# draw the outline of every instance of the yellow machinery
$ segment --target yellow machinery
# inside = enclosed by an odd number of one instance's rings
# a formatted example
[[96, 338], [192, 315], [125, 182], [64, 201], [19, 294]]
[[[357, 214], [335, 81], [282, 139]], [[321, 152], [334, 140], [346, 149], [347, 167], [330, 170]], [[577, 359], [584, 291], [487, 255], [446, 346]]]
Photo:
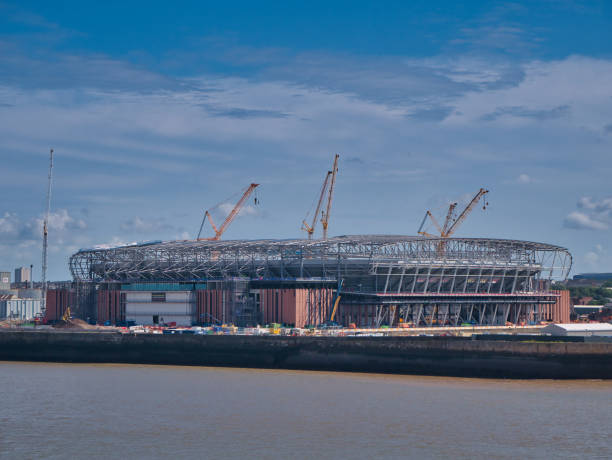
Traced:
[[[480, 189], [470, 202], [457, 218], [453, 220], [454, 213], [457, 203], [451, 203], [449, 207], [445, 221], [443, 226], [441, 227], [433, 215], [428, 209], [419, 228], [418, 234], [430, 237], [438, 237], [422, 230], [427, 218], [429, 217], [442, 238], [447, 238], [452, 235], [467, 216], [472, 211], [474, 207], [489, 191], [481, 187]], [[483, 205], [484, 210], [489, 203], [485, 201]]]
[[67, 322], [71, 319], [71, 312], [70, 307], [67, 307], [62, 316], [62, 321]]
[[[197, 238], [198, 241], [207, 240], [215, 241], [219, 240], [224, 232], [237, 215], [242, 207], [244, 203], [259, 184], [251, 183], [244, 192], [242, 196], [228, 215], [219, 228], [216, 227], [213, 221], [209, 209], [205, 212]], [[200, 238], [206, 218], [208, 219], [215, 234], [215, 236], [207, 238]], [[257, 204], [257, 198], [255, 198], [255, 204]]]
[[336, 176], [338, 169], [338, 164], [339, 154], [335, 154], [334, 162], [332, 170], [331, 181], [329, 189], [327, 205], [326, 210], [323, 214], [321, 220], [323, 228], [323, 239], [326, 240], [327, 238], [327, 233], [332, 201], [335, 183]]
[[[309, 212], [303, 220], [301, 229], [306, 231], [308, 235], [308, 239], [312, 239], [312, 236], [315, 230], [316, 222], [319, 216], [319, 212], [321, 212], [321, 221], [323, 229], [323, 239], [327, 239], [327, 233], [333, 195], [335, 184], [336, 176], [338, 169], [338, 163], [339, 155], [335, 154], [332, 170], [327, 172], [327, 173], [320, 191], [318, 200], [315, 211], [312, 217], [312, 222], [309, 224], [306, 219], [308, 218]], [[321, 211], [321, 208], [327, 191], [327, 204], [325, 210]]]
[[313, 213], [312, 221], [310, 225], [307, 223], [306, 218], [303, 220], [302, 229], [306, 231], [308, 235], [308, 239], [312, 239], [312, 236], [314, 232], [316, 223], [321, 207], [328, 185], [330, 176], [332, 175], [332, 171], [328, 171], [324, 180], [320, 193], [319, 198], [314, 214]]

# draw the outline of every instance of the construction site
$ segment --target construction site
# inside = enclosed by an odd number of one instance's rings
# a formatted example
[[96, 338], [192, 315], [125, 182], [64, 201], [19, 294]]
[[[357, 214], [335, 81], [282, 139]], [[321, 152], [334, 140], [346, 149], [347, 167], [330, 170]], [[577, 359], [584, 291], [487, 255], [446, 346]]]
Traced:
[[[324, 327], [344, 328], [497, 326], [530, 325], [546, 322], [569, 322], [569, 299], [566, 291], [551, 291], [552, 279], [566, 279], [573, 259], [567, 249], [551, 244], [503, 239], [454, 237], [454, 233], [476, 206], [487, 207], [487, 189], [481, 188], [463, 208], [454, 202], [449, 204], [441, 224], [431, 211], [427, 211], [415, 236], [397, 235], [362, 235], [328, 236], [339, 158], [336, 154], [331, 169], [326, 173], [311, 210], [301, 225], [305, 237], [297, 239], [223, 240], [222, 235], [250, 198], [257, 205], [256, 182], [248, 185], [223, 222], [217, 227], [209, 210], [205, 211], [197, 236], [193, 240], [153, 241], [122, 246], [81, 249], [70, 257], [69, 266], [74, 281], [71, 289], [49, 291], [45, 315], [51, 320], [62, 317], [68, 308], [76, 315], [93, 323], [112, 325], [165, 325], [185, 326], [230, 324], [245, 327], [274, 324], [297, 328]], [[207, 225], [212, 229], [213, 236], [201, 237]], [[315, 228], [320, 225], [321, 237], [315, 238]], [[423, 229], [434, 228], [435, 234]]]

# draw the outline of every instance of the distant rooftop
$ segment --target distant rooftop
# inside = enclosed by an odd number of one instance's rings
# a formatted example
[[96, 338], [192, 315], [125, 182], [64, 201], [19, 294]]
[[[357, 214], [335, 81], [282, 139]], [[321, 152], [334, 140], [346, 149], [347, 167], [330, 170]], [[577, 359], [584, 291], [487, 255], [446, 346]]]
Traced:
[[559, 328], [564, 330], [568, 332], [593, 332], [608, 331], [612, 332], [612, 324], [606, 323], [567, 323], [565, 324], [552, 324], [548, 326], [543, 329], [544, 332], [550, 332], [554, 329]]
[[612, 280], [612, 273], [582, 273], [584, 274], [580, 274], [574, 275], [573, 279], [576, 280], [608, 280], [608, 279]]

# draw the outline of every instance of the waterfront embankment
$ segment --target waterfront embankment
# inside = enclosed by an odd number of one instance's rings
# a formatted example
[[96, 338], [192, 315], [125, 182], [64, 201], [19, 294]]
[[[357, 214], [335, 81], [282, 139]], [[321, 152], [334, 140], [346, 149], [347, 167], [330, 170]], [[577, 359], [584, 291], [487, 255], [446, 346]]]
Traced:
[[93, 332], [5, 331], [0, 333], [0, 360], [53, 362], [158, 364], [343, 371], [501, 378], [612, 379], [612, 342], [578, 342], [521, 340], [477, 340], [455, 337], [330, 337], [254, 336], [129, 334]]

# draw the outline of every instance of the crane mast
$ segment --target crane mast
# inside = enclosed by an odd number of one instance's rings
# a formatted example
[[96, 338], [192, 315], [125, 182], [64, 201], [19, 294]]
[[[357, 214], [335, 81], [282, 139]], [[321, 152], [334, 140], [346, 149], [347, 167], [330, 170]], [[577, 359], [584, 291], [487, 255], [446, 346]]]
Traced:
[[454, 214], [454, 210], [458, 203], [455, 202], [450, 204], [442, 231], [441, 234], [446, 234], [451, 224], [451, 220], [452, 220]]
[[319, 195], [319, 199], [310, 226], [306, 221], [306, 217], [303, 221], [302, 229], [306, 231], [308, 235], [308, 240], [312, 239], [312, 236], [314, 232], [316, 223], [325, 195], [328, 185], [330, 176], [332, 175], [332, 171], [328, 171], [325, 178]]
[[50, 211], [51, 190], [53, 161], [53, 149], [50, 149], [49, 169], [48, 176], [48, 183], [46, 197], [46, 209], [43, 224], [43, 237], [42, 260], [42, 293], [41, 312], [44, 317], [46, 310], [47, 282], [46, 278], [47, 276], [47, 260], [48, 238], [48, 223]]
[[321, 220], [323, 228], [323, 239], [325, 240], [327, 239], [327, 235], [329, 219], [335, 183], [335, 181], [338, 169], [338, 159], [340, 155], [336, 154], [334, 160], [332, 171], [331, 181], [329, 189], [327, 205], [325, 213], [322, 216]]
[[[237, 215], [245, 202], [251, 194], [255, 188], [259, 186], [259, 184], [251, 183], [219, 228], [216, 227], [208, 210], [206, 211], [201, 224], [197, 239], [199, 241], [215, 241], [219, 240], [227, 228]], [[215, 234], [215, 236], [207, 238], [200, 238], [204, 223], [207, 217]]]

